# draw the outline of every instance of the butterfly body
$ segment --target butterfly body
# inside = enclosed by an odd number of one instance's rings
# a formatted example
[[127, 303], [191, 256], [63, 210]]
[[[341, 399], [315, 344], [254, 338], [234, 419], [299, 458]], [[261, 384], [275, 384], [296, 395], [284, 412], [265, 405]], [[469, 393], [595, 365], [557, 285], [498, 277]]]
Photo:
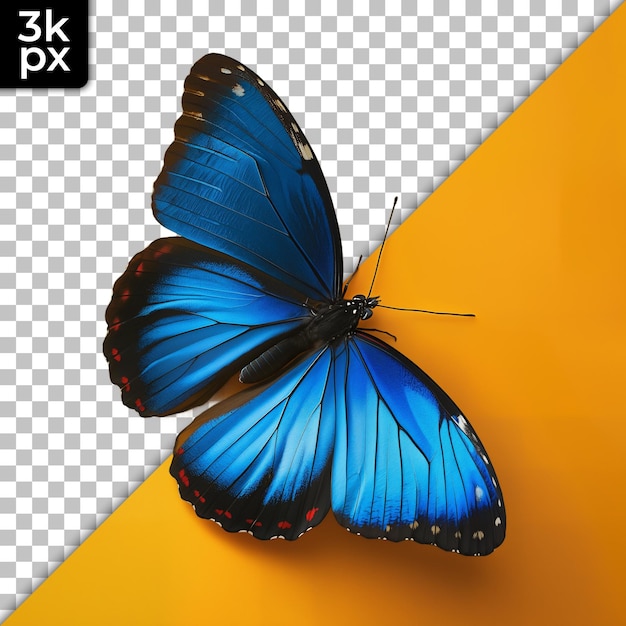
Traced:
[[279, 537], [295, 539], [322, 520], [329, 511], [352, 533], [398, 541], [410, 539], [467, 555], [489, 555], [504, 539], [506, 518], [500, 485], [483, 445], [460, 409], [424, 371], [389, 345], [358, 326], [371, 317], [380, 299], [360, 294], [344, 299], [341, 242], [330, 194], [310, 144], [280, 98], [254, 72], [227, 56], [210, 54], [197, 61], [186, 81], [182, 113], [153, 193], [153, 210], [159, 222], [183, 236], [157, 240], [131, 260], [128, 268], [115, 285], [107, 316], [109, 331], [104, 343], [112, 380], [121, 388], [123, 401], [142, 415], [164, 415], [194, 407], [212, 396], [230, 377], [239, 372], [242, 390], [199, 415], [177, 438], [171, 469], [183, 498], [191, 503], [199, 516], [214, 520], [230, 532], [247, 532], [260, 539]]
[[307, 325], [269, 348], [242, 369], [238, 380], [244, 383], [254, 383], [267, 379], [276, 373], [295, 357], [308, 349], [318, 347], [331, 342], [340, 337], [350, 336], [355, 331], [360, 320], [369, 319], [372, 314], [372, 310], [378, 303], [378, 299], [359, 294], [348, 300], [343, 299], [335, 303], [320, 306], [317, 310], [311, 308], [311, 318]]

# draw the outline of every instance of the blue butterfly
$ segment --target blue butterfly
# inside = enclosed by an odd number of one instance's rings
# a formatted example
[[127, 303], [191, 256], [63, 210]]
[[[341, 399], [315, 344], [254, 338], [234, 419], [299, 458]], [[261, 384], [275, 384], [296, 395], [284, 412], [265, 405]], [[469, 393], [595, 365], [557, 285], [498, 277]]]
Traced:
[[488, 555], [505, 537], [505, 512], [499, 483], [482, 444], [462, 412], [435, 382], [403, 355], [357, 325], [371, 316], [380, 299], [360, 294], [344, 300], [341, 240], [332, 202], [322, 171], [304, 134], [279, 97], [258, 75], [231, 58], [211, 53], [196, 62], [185, 82], [182, 112], [152, 195], [156, 220], [183, 237], [160, 238], [134, 257], [116, 284], [107, 312], [108, 334], [103, 345], [112, 381], [121, 387], [123, 401], [143, 416], [172, 414], [204, 403], [237, 372], [246, 388], [202, 413], [177, 438], [171, 469], [182, 495], [201, 517], [217, 521], [226, 531], [246, 531], [258, 538], [295, 539], [320, 522], [331, 508], [338, 522], [355, 534], [398, 541], [410, 539], [467, 555]]

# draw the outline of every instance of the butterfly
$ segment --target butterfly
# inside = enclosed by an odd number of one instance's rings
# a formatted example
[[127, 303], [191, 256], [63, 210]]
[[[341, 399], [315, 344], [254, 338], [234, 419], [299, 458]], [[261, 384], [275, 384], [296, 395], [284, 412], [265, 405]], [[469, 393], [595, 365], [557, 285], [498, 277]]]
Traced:
[[181, 236], [158, 239], [132, 259], [123, 275], [116, 281], [106, 315], [109, 330], [103, 345], [112, 381], [121, 388], [123, 402], [144, 416], [165, 415], [190, 409], [208, 400], [237, 372], [245, 388], [202, 413], [177, 437], [171, 468], [183, 499], [191, 502], [198, 516], [218, 522], [225, 530], [247, 532], [260, 539], [281, 537], [291, 541], [321, 522], [331, 508], [338, 523], [357, 535], [394, 541], [411, 540], [467, 555], [487, 555], [504, 541], [506, 519], [501, 489], [486, 451], [463, 413], [440, 387], [416, 365], [377, 336], [358, 326], [372, 316], [380, 298], [362, 294], [344, 299], [341, 239], [332, 200], [319, 164], [299, 125], [273, 90], [251, 70], [229, 57], [210, 53], [196, 62], [185, 82], [182, 115], [175, 124], [175, 140], [166, 151], [163, 168], [154, 185], [152, 208], [158, 222]]

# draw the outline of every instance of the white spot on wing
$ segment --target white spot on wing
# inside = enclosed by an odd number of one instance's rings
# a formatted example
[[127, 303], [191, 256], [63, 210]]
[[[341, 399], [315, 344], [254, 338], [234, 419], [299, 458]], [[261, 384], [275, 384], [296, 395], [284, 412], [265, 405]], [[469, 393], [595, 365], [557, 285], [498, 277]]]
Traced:
[[309, 145], [305, 143], [298, 143], [296, 146], [303, 159], [308, 160], [312, 160], [313, 158], [313, 154], [311, 149]]
[[232, 91], [236, 96], [241, 97], [245, 94], [244, 88], [238, 83], [233, 86]]
[[482, 540], [484, 537], [485, 536], [483, 531], [481, 530], [477, 530], [479, 531], [474, 532], [472, 536], [474, 540], [475, 539]]
[[482, 500], [484, 493], [481, 487], [477, 486], [475, 488], [475, 497], [477, 502], [479, 502]]
[[[295, 122], [291, 122], [291, 129], [289, 133], [293, 143], [301, 156], [305, 160], [311, 160], [313, 157], [313, 153], [304, 136], [301, 130]], [[280, 101], [276, 101], [277, 105]]]
[[222, 67], [220, 71], [224, 74], [232, 74], [232, 71], [230, 69], [223, 67]]
[[458, 419], [458, 423], [460, 427], [464, 430], [467, 428], [467, 421], [464, 417], [464, 416], [460, 414], [457, 419]]
[[495, 520], [495, 526], [497, 526], [501, 525], [502, 522], [500, 517], [497, 517]]

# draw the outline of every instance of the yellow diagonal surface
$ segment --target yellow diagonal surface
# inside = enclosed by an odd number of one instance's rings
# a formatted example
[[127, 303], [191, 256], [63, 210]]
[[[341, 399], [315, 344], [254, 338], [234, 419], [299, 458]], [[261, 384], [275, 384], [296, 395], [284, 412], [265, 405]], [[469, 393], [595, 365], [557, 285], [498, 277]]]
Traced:
[[[486, 445], [500, 477], [509, 516], [508, 536], [503, 546], [487, 559], [464, 558], [424, 546], [367, 541], [344, 532], [331, 518], [297, 542], [259, 542], [245, 535], [229, 535], [210, 523], [197, 520], [163, 465], [8, 619], [8, 626], [44, 625], [209, 624], [247, 625], [318, 624], [615, 624], [623, 621], [623, 565], [626, 560], [624, 488], [626, 423], [623, 395], [626, 311], [626, 8], [620, 8], [484, 143], [388, 241], [374, 291], [389, 305], [475, 312], [475, 320], [378, 310], [371, 324], [397, 335], [397, 347], [428, 371], [462, 407]], [[353, 288], [367, 292], [373, 268], [371, 261], [360, 268]]]

